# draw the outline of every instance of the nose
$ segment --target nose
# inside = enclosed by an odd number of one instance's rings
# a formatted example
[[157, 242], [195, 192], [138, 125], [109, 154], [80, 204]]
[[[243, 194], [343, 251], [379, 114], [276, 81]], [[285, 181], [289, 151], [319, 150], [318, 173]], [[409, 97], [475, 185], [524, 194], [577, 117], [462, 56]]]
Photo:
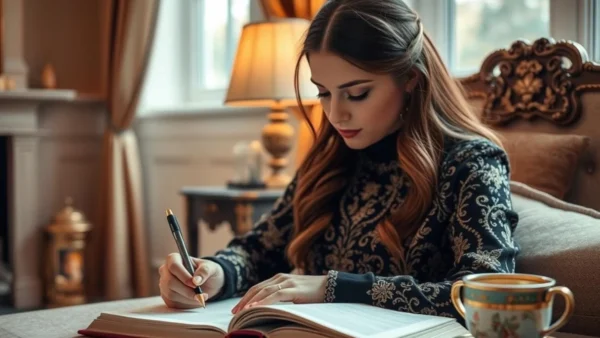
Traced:
[[350, 115], [345, 106], [337, 97], [332, 97], [329, 102], [328, 111], [326, 110], [328, 116], [331, 123], [336, 124], [348, 121], [350, 117]]

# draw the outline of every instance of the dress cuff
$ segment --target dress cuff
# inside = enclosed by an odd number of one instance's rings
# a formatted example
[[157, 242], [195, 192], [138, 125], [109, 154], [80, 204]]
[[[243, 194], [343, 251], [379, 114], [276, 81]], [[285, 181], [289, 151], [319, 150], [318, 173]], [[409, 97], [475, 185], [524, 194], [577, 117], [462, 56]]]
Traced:
[[325, 302], [352, 303], [360, 303], [371, 304], [372, 300], [369, 292], [372, 288], [375, 277], [372, 273], [360, 274], [341, 272], [333, 270], [328, 271], [325, 295]]
[[324, 301], [328, 303], [336, 302], [335, 301], [335, 288], [337, 284], [337, 279], [338, 271], [333, 270], [329, 270], [327, 275]]

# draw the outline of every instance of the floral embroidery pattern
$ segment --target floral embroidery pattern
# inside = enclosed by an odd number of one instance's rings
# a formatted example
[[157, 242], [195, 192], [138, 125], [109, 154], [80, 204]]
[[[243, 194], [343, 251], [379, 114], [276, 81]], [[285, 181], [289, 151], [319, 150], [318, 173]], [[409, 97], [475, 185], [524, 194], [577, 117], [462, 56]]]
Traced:
[[396, 288], [394, 284], [383, 280], [379, 280], [372, 285], [372, 289], [366, 292], [370, 295], [377, 306], [382, 306], [389, 300], [393, 298], [393, 293]]
[[326, 290], [325, 294], [326, 294], [325, 302], [333, 302], [335, 299], [335, 288], [337, 284], [336, 281], [338, 273], [338, 272], [334, 270], [330, 270], [328, 273], [326, 284]]

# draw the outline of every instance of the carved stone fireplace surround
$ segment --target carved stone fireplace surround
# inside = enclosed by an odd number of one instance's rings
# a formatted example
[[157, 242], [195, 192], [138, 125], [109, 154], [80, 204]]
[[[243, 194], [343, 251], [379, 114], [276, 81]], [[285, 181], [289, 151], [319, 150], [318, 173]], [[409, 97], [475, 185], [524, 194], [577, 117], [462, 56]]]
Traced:
[[9, 136], [8, 163], [8, 177], [9, 187], [8, 196], [9, 224], [8, 237], [10, 268], [13, 276], [12, 291], [13, 307], [20, 309], [35, 308], [43, 305], [43, 285], [41, 271], [41, 264], [43, 264], [42, 237], [42, 229], [47, 220], [39, 218], [39, 170], [44, 167], [39, 155], [40, 136], [44, 133], [40, 122], [44, 105], [65, 102], [77, 101], [76, 92], [69, 90], [45, 90], [23, 89], [19, 90], [0, 92], [0, 136]]

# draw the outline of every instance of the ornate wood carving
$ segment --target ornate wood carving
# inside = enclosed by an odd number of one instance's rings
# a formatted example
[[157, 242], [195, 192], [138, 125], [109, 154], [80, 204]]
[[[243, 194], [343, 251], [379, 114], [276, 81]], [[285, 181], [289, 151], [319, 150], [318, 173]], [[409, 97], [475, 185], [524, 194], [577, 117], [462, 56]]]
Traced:
[[541, 118], [558, 125], [568, 125], [577, 121], [580, 115], [581, 106], [579, 94], [586, 90], [600, 90], [600, 64], [589, 61], [586, 50], [576, 42], [562, 40], [557, 42], [550, 38], [541, 38], [531, 44], [523, 40], [516, 40], [509, 49], [500, 49], [487, 56], [481, 67], [480, 72], [459, 80], [465, 89], [469, 98], [478, 97], [485, 99], [481, 116], [486, 123], [494, 125], [505, 124], [517, 118], [531, 119]]

